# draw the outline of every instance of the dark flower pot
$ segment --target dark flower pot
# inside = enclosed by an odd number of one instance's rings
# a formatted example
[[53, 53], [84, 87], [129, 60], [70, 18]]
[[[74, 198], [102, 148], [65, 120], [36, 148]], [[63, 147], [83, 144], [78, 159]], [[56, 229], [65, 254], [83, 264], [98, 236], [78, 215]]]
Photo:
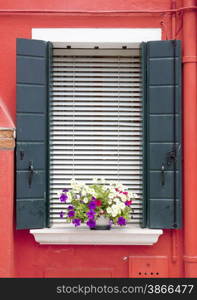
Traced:
[[96, 226], [90, 229], [93, 230], [110, 230], [111, 228], [111, 224], [109, 219], [102, 216], [100, 217], [96, 220]]
[[110, 230], [111, 229], [111, 225], [97, 225], [93, 228], [90, 229], [92, 230]]

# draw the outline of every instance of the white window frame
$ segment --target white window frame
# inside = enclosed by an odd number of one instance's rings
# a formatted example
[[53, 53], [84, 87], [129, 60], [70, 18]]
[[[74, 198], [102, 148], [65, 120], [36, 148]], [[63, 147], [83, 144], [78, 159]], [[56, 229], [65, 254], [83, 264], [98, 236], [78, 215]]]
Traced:
[[[124, 46], [130, 47], [139, 43], [154, 40], [161, 40], [161, 28], [32, 28], [32, 39], [36, 39], [61, 43], [61, 47], [69, 45], [73, 47], [88, 48], [95, 47], [96, 46], [104, 48], [118, 48]], [[160, 236], [163, 232], [162, 230], [154, 229], [141, 228], [136, 225], [128, 225], [124, 228], [113, 228], [108, 231], [92, 231], [84, 226], [78, 228], [74, 228], [66, 223], [64, 228], [55, 228], [33, 229], [29, 232], [33, 234], [36, 241], [41, 244], [82, 244], [119, 245], [151, 245], [157, 242]]]

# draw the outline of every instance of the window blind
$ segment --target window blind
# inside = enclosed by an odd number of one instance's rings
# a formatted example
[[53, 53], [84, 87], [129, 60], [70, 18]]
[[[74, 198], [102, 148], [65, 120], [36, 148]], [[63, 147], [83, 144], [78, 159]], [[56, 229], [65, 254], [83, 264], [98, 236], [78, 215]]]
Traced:
[[142, 120], [141, 71], [139, 49], [79, 49], [53, 48], [53, 53], [50, 78], [49, 133], [49, 156], [50, 164], [49, 169], [50, 185], [50, 226], [65, 226], [65, 219], [60, 219], [60, 211], [65, 211], [65, 204], [61, 204], [56, 193], [69, 185], [71, 178], [88, 183], [91, 183], [93, 177], [103, 177], [107, 180], [118, 180], [134, 192], [138, 194], [138, 198], [133, 202], [133, 208], [130, 223], [140, 223], [142, 216], [142, 193], [143, 152], [142, 141], [143, 137]]

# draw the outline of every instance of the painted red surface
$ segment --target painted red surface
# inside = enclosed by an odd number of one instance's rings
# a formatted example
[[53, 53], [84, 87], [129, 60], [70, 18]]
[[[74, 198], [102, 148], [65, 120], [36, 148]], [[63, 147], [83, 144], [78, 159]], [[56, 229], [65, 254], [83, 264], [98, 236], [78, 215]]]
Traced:
[[[0, 127], [12, 127], [9, 117], [15, 122], [15, 101], [16, 97], [15, 86], [15, 41], [17, 37], [24, 38], [31, 38], [31, 29], [37, 27], [96, 27], [111, 28], [115, 27], [140, 28], [163, 27], [163, 39], [175, 37], [181, 39], [184, 33], [184, 55], [194, 57], [194, 62], [184, 64], [184, 138], [185, 142], [184, 151], [184, 166], [185, 170], [184, 183], [184, 199], [185, 203], [184, 210], [185, 217], [184, 222], [184, 230], [166, 230], [155, 245], [151, 246], [101, 246], [41, 245], [35, 242], [33, 237], [27, 230], [21, 231], [15, 231], [14, 208], [14, 159], [13, 151], [0, 150], [0, 157], [0, 277], [145, 277], [157, 277], [161, 276], [170, 277], [197, 277], [197, 259], [196, 217], [197, 205], [195, 199], [197, 174], [197, 135], [196, 76], [196, 14], [194, 10], [184, 12], [184, 22], [181, 21], [182, 16], [173, 17], [169, 14], [138, 14], [104, 13], [98, 14], [92, 12], [85, 15], [81, 13], [59, 14], [48, 14], [14, 13], [14, 10], [60, 10], [69, 11], [90, 10], [94, 11], [111, 10], [157, 10], [170, 9], [173, 2], [169, 0], [152, 1], [116, 0], [75, 0], [55, 1], [49, 0], [25, 1], [9, 0], [5, 1], [0, 0], [0, 34], [1, 38], [0, 57], [0, 98], [9, 115], [8, 119], [0, 110]], [[197, 1], [184, 1], [178, 0], [175, 7], [190, 6], [195, 6]], [[13, 14], [5, 13], [5, 10], [10, 10]]]

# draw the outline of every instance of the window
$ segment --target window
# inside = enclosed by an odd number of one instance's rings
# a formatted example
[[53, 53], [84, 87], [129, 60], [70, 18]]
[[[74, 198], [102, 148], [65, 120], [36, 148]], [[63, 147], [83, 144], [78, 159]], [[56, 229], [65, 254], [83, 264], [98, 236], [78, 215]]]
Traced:
[[[57, 218], [59, 208], [55, 194], [57, 188], [62, 186], [64, 178], [69, 179], [72, 175], [89, 180], [95, 171], [98, 175], [104, 173], [105, 177], [116, 176], [135, 189], [139, 189], [140, 200], [136, 204], [136, 220], [143, 227], [142, 232], [150, 233], [150, 229], [179, 228], [181, 224], [181, 54], [180, 41], [155, 41], [139, 44], [139, 49], [96, 49], [86, 50], [65, 49], [62, 44], [57, 46], [49, 42], [34, 40], [17, 39], [17, 112], [16, 189], [17, 229], [32, 228], [45, 228], [52, 225], [58, 225]], [[97, 59], [94, 63], [100, 64], [101, 72], [97, 72], [97, 67], [91, 67], [91, 72], [88, 65], [92, 59]], [[109, 168], [105, 168], [106, 158], [112, 158], [112, 164], [108, 163]], [[89, 139], [94, 142], [87, 152], [87, 146]], [[124, 62], [125, 57], [130, 60], [131, 68], [127, 68], [128, 61]], [[135, 78], [135, 81], [124, 81], [123, 78]], [[63, 59], [63, 65], [58, 65], [58, 59]], [[93, 158], [90, 165], [89, 160], [88, 153]], [[51, 65], [54, 61], [53, 72], [51, 72]], [[117, 84], [112, 90], [114, 79]], [[125, 229], [121, 236], [129, 232]], [[83, 87], [90, 89], [83, 92]], [[132, 97], [125, 96], [131, 92]], [[86, 161], [85, 169], [82, 160]], [[113, 72], [108, 72], [111, 67]], [[134, 63], [133, 59], [139, 60]], [[87, 106], [89, 110], [87, 116]], [[109, 59], [113, 59], [113, 63]]]
[[104, 177], [108, 180], [118, 180], [139, 195], [134, 203], [130, 223], [140, 224], [142, 218], [143, 164], [142, 98], [141, 87], [142, 82], [139, 44], [134, 44], [132, 49], [72, 49], [62, 48], [56, 43], [52, 51], [52, 55], [50, 83], [49, 127], [50, 135], [49, 142], [50, 148], [49, 152], [50, 170], [50, 226], [65, 225], [65, 220], [59, 217], [61, 211], [65, 211], [65, 206], [60, 203], [56, 192], [65, 187], [70, 187], [69, 183], [71, 178], [91, 183], [93, 177]]

